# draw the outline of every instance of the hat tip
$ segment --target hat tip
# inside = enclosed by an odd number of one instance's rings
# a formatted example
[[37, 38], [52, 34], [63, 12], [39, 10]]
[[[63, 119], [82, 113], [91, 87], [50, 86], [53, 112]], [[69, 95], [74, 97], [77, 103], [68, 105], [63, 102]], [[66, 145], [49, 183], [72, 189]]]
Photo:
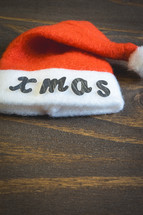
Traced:
[[142, 78], [143, 78], [143, 46], [139, 46], [141, 47], [137, 47], [137, 48], [130, 56], [128, 62], [128, 66], [129, 70], [133, 70], [134, 71]]

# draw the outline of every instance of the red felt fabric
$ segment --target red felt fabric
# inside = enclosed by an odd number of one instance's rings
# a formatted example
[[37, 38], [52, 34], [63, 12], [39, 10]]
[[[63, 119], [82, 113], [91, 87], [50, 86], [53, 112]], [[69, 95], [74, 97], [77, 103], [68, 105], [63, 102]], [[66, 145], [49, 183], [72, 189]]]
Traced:
[[132, 52], [136, 50], [137, 46], [131, 43], [119, 43], [112, 42], [101, 32], [93, 25], [89, 22], [85, 21], [65, 21], [63, 22], [49, 26], [42, 26], [34, 28], [22, 34], [12, 41], [4, 53], [2, 58], [0, 61], [0, 69], [9, 69], [26, 70], [30, 71], [49, 68], [60, 68], [80, 70], [90, 70], [110, 72], [112, 73], [112, 68], [103, 58], [109, 58], [123, 60], [127, 60]]

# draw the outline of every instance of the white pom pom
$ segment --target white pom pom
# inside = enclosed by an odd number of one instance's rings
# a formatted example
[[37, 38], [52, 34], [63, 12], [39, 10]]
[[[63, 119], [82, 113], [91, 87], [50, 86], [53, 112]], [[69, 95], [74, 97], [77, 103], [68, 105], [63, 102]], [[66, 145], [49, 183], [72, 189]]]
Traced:
[[139, 47], [133, 52], [129, 58], [128, 65], [129, 70], [132, 70], [136, 72], [139, 76], [143, 78], [143, 46], [142, 46], [140, 47]]

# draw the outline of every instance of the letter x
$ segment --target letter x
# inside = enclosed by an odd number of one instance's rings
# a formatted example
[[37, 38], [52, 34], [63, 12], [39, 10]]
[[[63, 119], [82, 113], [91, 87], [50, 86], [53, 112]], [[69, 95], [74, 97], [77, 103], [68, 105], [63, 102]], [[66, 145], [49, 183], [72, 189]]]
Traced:
[[19, 77], [18, 80], [22, 82], [21, 83], [15, 86], [11, 86], [8, 88], [12, 91], [15, 91], [19, 89], [22, 93], [28, 93], [32, 91], [32, 88], [26, 89], [25, 88], [27, 83], [36, 83], [37, 81], [35, 78], [29, 79], [28, 78], [23, 76], [24, 77]]

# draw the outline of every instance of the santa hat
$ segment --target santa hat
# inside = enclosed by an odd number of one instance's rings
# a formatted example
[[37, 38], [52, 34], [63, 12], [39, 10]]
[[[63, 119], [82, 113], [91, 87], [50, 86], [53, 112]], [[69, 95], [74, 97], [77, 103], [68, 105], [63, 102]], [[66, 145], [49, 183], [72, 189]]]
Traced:
[[0, 60], [0, 113], [27, 115], [42, 115], [47, 114], [54, 117], [65, 116], [89, 115], [113, 113], [118, 112], [123, 109], [124, 103], [119, 85], [113, 73], [111, 66], [104, 58], [108, 58], [128, 61], [128, 65], [129, 69], [136, 71], [139, 75], [143, 77], [143, 47], [138, 47], [131, 43], [116, 43], [111, 41], [91, 23], [86, 21], [66, 21], [50, 26], [42, 26], [34, 28], [18, 36], [8, 47]]

